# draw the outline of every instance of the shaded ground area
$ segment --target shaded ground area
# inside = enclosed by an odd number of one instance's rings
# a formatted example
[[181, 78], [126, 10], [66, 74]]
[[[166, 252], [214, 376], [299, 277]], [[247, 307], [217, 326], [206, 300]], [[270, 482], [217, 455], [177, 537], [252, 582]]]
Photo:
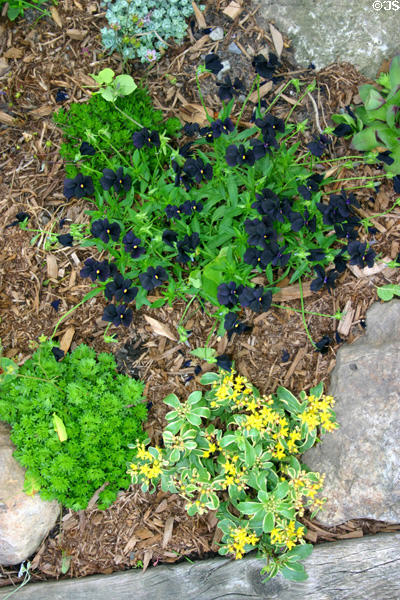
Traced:
[[[65, 88], [72, 101], [85, 101], [91, 81], [88, 75], [108, 66], [121, 73], [119, 56], [103, 57], [98, 30], [106, 23], [98, 1], [65, 0], [51, 19], [46, 18], [33, 25], [30, 11], [27, 20], [9, 24], [4, 18], [0, 25], [0, 53], [8, 62], [0, 68], [0, 141], [0, 208], [1, 222], [0, 271], [0, 335], [5, 355], [22, 362], [32, 354], [32, 343], [42, 334], [50, 336], [59, 318], [81, 301], [91, 287], [79, 277], [80, 265], [90, 254], [85, 249], [54, 249], [50, 260], [43, 248], [46, 232], [57, 229], [61, 217], [76, 223], [86, 222], [90, 203], [76, 200], [67, 203], [63, 195], [63, 164], [57, 152], [62, 138], [51, 120], [57, 89]], [[167, 408], [161, 400], [172, 391], [183, 399], [199, 385], [195, 367], [212, 368], [191, 358], [190, 349], [205, 345], [210, 334], [209, 345], [219, 352], [232, 355], [237, 369], [265, 394], [282, 384], [296, 393], [323, 380], [327, 385], [338, 345], [335, 336], [338, 320], [307, 315], [307, 323], [314, 341], [327, 334], [333, 340], [326, 355], [315, 352], [307, 338], [299, 312], [275, 308], [259, 316], [245, 309], [244, 320], [253, 327], [250, 335], [219, 339], [212, 331], [215, 322], [194, 303], [185, 317], [184, 326], [192, 332], [187, 345], [178, 341], [176, 330], [187, 304], [179, 300], [174, 306], [150, 311], [146, 306], [135, 312], [131, 328], [118, 332], [118, 345], [108, 345], [102, 340], [105, 323], [100, 320], [106, 300], [96, 297], [73, 311], [57, 331], [60, 339], [73, 328], [72, 346], [84, 342], [101, 351], [115, 351], [121, 370], [146, 381], [146, 399], [152, 403], [146, 428], [153, 442], [160, 442]], [[59, 525], [51, 532], [32, 561], [32, 580], [103, 573], [129, 568], [142, 561], [143, 565], [179, 561], [183, 556], [204, 557], [217, 550], [216, 516], [194, 519], [187, 516], [181, 498], [160, 493], [149, 496], [134, 488], [121, 494], [115, 504], [104, 512], [93, 507], [79, 513], [65, 512]], [[137, 80], [145, 75], [156, 106], [163, 109], [166, 116], [177, 115], [192, 120], [198, 115], [199, 99], [194, 83], [194, 73], [203, 56], [214, 49], [224, 59], [229, 58], [232, 68], [231, 77], [252, 75], [251, 56], [266, 48], [274, 49], [272, 38], [257, 26], [255, 8], [246, 8], [234, 22], [222, 13], [228, 2], [209, 1], [205, 15], [206, 25], [222, 25], [226, 34], [222, 42], [213, 43], [194, 20], [185, 44], [171, 48], [161, 61], [144, 72], [142, 64], [131, 61], [127, 66]], [[306, 84], [316, 78], [318, 86], [311, 100], [308, 96], [293, 114], [293, 120], [309, 119], [315, 130], [330, 123], [329, 115], [351, 102], [363, 78], [349, 65], [337, 63], [316, 74], [311, 69], [299, 70], [293, 60], [289, 43], [285, 41], [279, 80], [265, 98], [270, 101], [293, 74]], [[400, 282], [398, 270], [385, 269], [368, 277], [346, 269], [331, 295], [325, 290], [312, 295], [305, 286], [305, 310], [333, 315], [350, 301], [355, 312], [345, 339], [350, 342], [363, 333], [362, 320], [368, 307], [376, 300], [376, 285]], [[304, 518], [312, 542], [362, 536], [376, 531], [397, 529], [376, 522], [356, 521], [328, 530]], [[368, 237], [381, 257], [395, 258], [399, 251], [399, 210], [373, 221], [377, 231]], [[362, 189], [357, 195], [362, 207], [361, 217], [386, 211], [395, 199], [391, 184], [386, 181], [378, 191]], [[220, 105], [213, 76], [203, 76], [201, 85], [208, 108], [218, 111]], [[273, 302], [300, 310], [298, 288], [287, 284]], [[21, 210], [32, 215], [28, 225], [40, 234], [34, 245], [29, 244], [34, 234], [7, 226]], [[290, 87], [275, 106], [274, 115], [285, 117], [294, 103]], [[338, 168], [337, 178], [381, 175], [374, 166], [353, 172]], [[171, 339], [156, 334], [143, 318], [147, 313], [169, 329]], [[18, 568], [0, 568], [0, 586], [17, 581]], [[347, 143], [337, 140], [330, 149], [331, 158], [348, 154]], [[230, 54], [228, 47], [233, 40], [242, 54]], [[61, 300], [57, 314], [51, 305], [52, 300]], [[250, 108], [241, 120], [248, 122], [252, 113]], [[177, 78], [174, 86], [167, 75]], [[305, 145], [311, 136], [301, 139]]]

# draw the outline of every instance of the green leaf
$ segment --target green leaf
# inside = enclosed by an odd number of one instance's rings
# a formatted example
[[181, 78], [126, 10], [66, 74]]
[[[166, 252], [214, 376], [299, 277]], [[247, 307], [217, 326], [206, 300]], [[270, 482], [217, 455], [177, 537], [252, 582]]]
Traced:
[[207, 407], [196, 407], [198, 408], [194, 408], [191, 412], [191, 414], [193, 414], [203, 418], [209, 418], [210, 416], [210, 409]]
[[197, 357], [207, 361], [208, 362], [217, 362], [215, 358], [217, 353], [215, 349], [207, 347], [203, 347], [205, 348], [198, 348], [190, 351], [190, 354]]
[[207, 385], [220, 380], [220, 376], [216, 373], [212, 372], [208, 372], [204, 374], [203, 374], [199, 382], [203, 385]]
[[359, 87], [359, 94], [362, 100], [367, 111], [373, 110], [378, 108], [384, 104], [385, 100], [377, 90], [370, 84], [366, 84]]
[[313, 545], [305, 543], [306, 544], [301, 544], [296, 546], [291, 550], [286, 553], [286, 557], [291, 558], [289, 559], [295, 558], [298, 560], [303, 560], [307, 558], [312, 553], [313, 549]]
[[251, 468], [254, 465], [256, 457], [255, 450], [254, 448], [246, 438], [244, 438], [245, 452], [245, 462], [247, 466]]
[[269, 513], [266, 513], [263, 519], [262, 528], [263, 528], [263, 532], [267, 533], [271, 532], [274, 527], [275, 523], [275, 521], [274, 514], [271, 512], [267, 512]]
[[61, 570], [62, 574], [66, 574], [68, 571], [70, 567], [71, 559], [72, 557], [65, 553], [65, 551], [62, 551], [62, 557]]
[[60, 441], [61, 442], [65, 442], [68, 438], [68, 437], [65, 426], [61, 418], [56, 415], [56, 413], [53, 413], [53, 420], [54, 428], [57, 434]]
[[363, 151], [367, 151], [375, 149], [378, 144], [376, 137], [376, 127], [367, 127], [367, 128], [355, 134], [352, 140], [352, 147], [358, 150]]
[[292, 414], [298, 414], [302, 411], [302, 407], [297, 399], [290, 391], [283, 387], [279, 386], [276, 391], [278, 398], [285, 406], [286, 410]]
[[116, 90], [119, 96], [126, 96], [132, 93], [137, 87], [136, 83], [135, 83], [133, 78], [129, 75], [125, 74], [121, 74], [116, 77], [114, 82]]
[[240, 502], [237, 506], [238, 510], [244, 514], [249, 515], [253, 515], [257, 513], [258, 511], [263, 510], [262, 504], [258, 502]]
[[189, 422], [190, 423], [195, 426], [198, 427], [201, 425], [201, 418], [196, 415], [192, 413], [188, 413], [186, 416], [186, 418]]
[[32, 496], [36, 493], [41, 489], [41, 481], [39, 475], [29, 470], [25, 474], [25, 478], [24, 483], [23, 490], [27, 495]]
[[289, 490], [289, 483], [286, 481], [281, 481], [276, 487], [274, 491], [274, 496], [279, 499], [282, 499], [288, 494]]
[[114, 101], [116, 97], [116, 93], [114, 91], [111, 87], [106, 87], [100, 91], [100, 94], [104, 99], [105, 100], [109, 102], [113, 102]]
[[400, 296], [400, 285], [398, 284], [388, 284], [377, 288], [377, 294], [379, 298], [385, 301], [388, 301], [392, 300], [394, 295]]
[[202, 392], [200, 391], [194, 391], [188, 396], [187, 401], [187, 405], [188, 403], [191, 407], [192, 406], [196, 404], [201, 401], [202, 397]]
[[161, 307], [166, 303], [167, 299], [165, 298], [159, 298], [151, 304], [151, 308], [157, 308]]
[[108, 85], [109, 83], [110, 85], [114, 78], [114, 72], [113, 70], [109, 68], [105, 68], [98, 73], [98, 75], [92, 74], [91, 73], [91, 77], [100, 85], [104, 84]]
[[181, 408], [181, 404], [178, 398], [175, 394], [172, 393], [165, 398], [164, 398], [163, 402], [169, 406], [173, 407], [171, 408], [179, 409]]
[[400, 85], [400, 55], [396, 55], [392, 60], [390, 64], [389, 73], [390, 84], [392, 89], [395, 88]]
[[281, 568], [280, 572], [282, 576], [289, 580], [298, 582], [308, 580], [308, 576], [303, 565], [297, 562], [289, 562]]
[[0, 384], [3, 384], [16, 377], [18, 372], [18, 365], [12, 360], [8, 358], [4, 357], [0, 357]]

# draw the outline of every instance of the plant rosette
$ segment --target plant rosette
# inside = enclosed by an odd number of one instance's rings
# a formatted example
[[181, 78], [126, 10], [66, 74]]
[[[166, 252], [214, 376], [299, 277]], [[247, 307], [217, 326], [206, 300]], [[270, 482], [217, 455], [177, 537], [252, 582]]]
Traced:
[[274, 395], [262, 396], [246, 379], [233, 371], [229, 374], [204, 373], [200, 383], [212, 386], [204, 395], [201, 391], [192, 392], [183, 403], [172, 393], [163, 400], [172, 410], [166, 415], [167, 425], [163, 434], [164, 448], [147, 446], [142, 442], [135, 445], [137, 453], [128, 470], [134, 483], [141, 485], [144, 491], [154, 492], [159, 481], [163, 490], [178, 494], [186, 500], [186, 509], [189, 515], [204, 514], [209, 511], [217, 511], [218, 526], [223, 533], [219, 553], [241, 558], [255, 547], [268, 562], [263, 571], [270, 579], [280, 570], [285, 577], [298, 580], [306, 579], [304, 567], [298, 562], [311, 552], [312, 546], [304, 542], [306, 529], [297, 519], [308, 508], [316, 513], [325, 501], [317, 496], [323, 485], [324, 476], [308, 470], [296, 457], [319, 441], [318, 434], [334, 431], [337, 427], [333, 410], [334, 399], [323, 394], [322, 382], [308, 393], [300, 392], [300, 401], [287, 389], [279, 387]]

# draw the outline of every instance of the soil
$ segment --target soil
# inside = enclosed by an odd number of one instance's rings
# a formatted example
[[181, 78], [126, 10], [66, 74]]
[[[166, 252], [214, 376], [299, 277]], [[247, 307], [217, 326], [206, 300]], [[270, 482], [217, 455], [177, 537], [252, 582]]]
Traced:
[[[86, 222], [89, 203], [81, 200], [66, 201], [63, 195], [63, 163], [58, 153], [62, 135], [50, 118], [57, 108], [56, 91], [63, 87], [70, 98], [63, 105], [88, 99], [89, 74], [110, 66], [116, 73], [123, 71], [119, 55], [104, 56], [99, 31], [106, 24], [104, 10], [96, 0], [65, 0], [52, 10], [52, 16], [35, 21], [36, 14], [29, 10], [13, 24], [3, 16], [0, 23], [0, 117], [0, 224], [2, 242], [0, 252], [0, 336], [5, 355], [21, 362], [32, 356], [32, 343], [42, 334], [50, 336], [59, 318], [81, 301], [91, 287], [79, 277], [80, 264], [91, 254], [79, 247], [55, 249], [50, 260], [43, 248], [44, 237], [63, 217], [75, 222]], [[151, 311], [146, 306], [135, 312], [132, 326], [118, 333], [118, 344], [105, 344], [103, 337], [105, 323], [100, 320], [106, 300], [96, 297], [74, 310], [58, 329], [59, 340], [72, 335], [72, 348], [84, 341], [99, 351], [114, 351], [121, 370], [146, 382], [145, 394], [150, 407], [146, 429], [153, 443], [161, 441], [166, 407], [161, 400], [172, 391], [182, 398], [199, 386], [198, 365], [205, 371], [213, 367], [192, 359], [189, 350], [207, 343], [221, 353], [231, 354], [238, 371], [249, 378], [262, 393], [271, 393], [280, 384], [296, 393], [321, 381], [328, 385], [339, 345], [337, 336], [338, 320], [308, 315], [306, 323], [315, 342], [327, 334], [332, 340], [326, 355], [315, 351], [308, 340], [299, 313], [274, 308], [259, 316], [245, 310], [245, 321], [253, 327], [249, 335], [218, 338], [212, 331], [214, 322], [193, 303], [184, 324], [192, 332], [187, 343], [179, 343], [175, 330], [187, 305], [183, 302]], [[182, 498], [159, 491], [153, 495], [144, 494], [135, 486], [122, 493], [109, 509], [101, 512], [95, 506], [79, 512], [65, 511], [31, 560], [32, 581], [79, 576], [211, 556], [217, 552], [219, 537], [214, 513], [202, 518], [187, 517]], [[225, 33], [223, 42], [212, 42], [193, 18], [183, 45], [172, 45], [159, 62], [146, 68], [137, 61], [129, 61], [124, 70], [137, 77], [145, 76], [155, 104], [168, 116], [176, 115], [187, 120], [201, 119], [199, 96], [193, 81], [196, 68], [211, 50], [232, 64], [231, 78], [252, 76], [251, 57], [266, 49], [274, 51], [273, 39], [256, 25], [256, 6], [248, 2], [234, 22], [223, 13], [228, 1], [210, 0], [204, 14], [206, 26], [223, 26]], [[293, 59], [289, 42], [285, 40], [278, 80], [266, 96], [268, 103], [294, 74], [303, 83], [318, 81], [313, 101], [307, 96], [291, 117], [294, 122], [308, 118], [315, 132], [331, 123], [328, 116], [357, 99], [357, 88], [365, 79], [350, 64], [334, 64], [317, 73], [311, 69], [299, 69]], [[368, 307], [377, 300], [376, 285], [400, 282], [398, 269], [381, 268], [371, 275], [347, 269], [330, 295], [326, 290], [313, 294], [305, 284], [305, 310], [333, 315], [350, 301], [356, 312], [343, 340], [349, 343], [363, 333], [363, 320]], [[400, 527], [361, 519], [328, 529], [305, 517], [309, 540], [315, 543], [396, 529]], [[374, 220], [376, 232], [368, 236], [382, 257], [396, 258], [399, 251], [399, 210]], [[364, 217], [385, 211], [396, 199], [390, 182], [384, 179], [379, 191], [364, 189], [357, 193]], [[284, 282], [282, 291], [273, 300], [287, 307], [300, 309], [298, 287]], [[214, 75], [201, 77], [202, 90], [209, 110], [219, 111]], [[29, 227], [42, 230], [33, 246], [32, 234], [10, 225], [21, 210], [30, 213]], [[352, 172], [342, 168], [337, 171], [337, 178], [379, 176], [383, 173], [374, 166], [365, 166]], [[294, 103], [290, 87], [275, 105], [274, 114], [285, 118]], [[173, 340], [156, 334], [143, 318], [147, 313], [171, 330]], [[0, 586], [20, 582], [17, 567], [0, 567]], [[347, 142], [337, 138], [329, 150], [330, 158], [350, 153]], [[227, 48], [233, 40], [242, 52], [234, 55]], [[58, 314], [51, 305], [52, 300], [61, 300]], [[250, 121], [251, 108], [242, 117], [243, 123]], [[311, 141], [308, 133], [301, 143]], [[166, 75], [176, 78], [174, 85]], [[232, 116], [238, 116], [240, 105]]]

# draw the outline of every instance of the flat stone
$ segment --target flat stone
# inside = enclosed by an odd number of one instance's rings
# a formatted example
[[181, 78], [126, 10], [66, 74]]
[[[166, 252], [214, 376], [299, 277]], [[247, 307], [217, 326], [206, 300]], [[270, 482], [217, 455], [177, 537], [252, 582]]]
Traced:
[[228, 47], [228, 51], [232, 53], [240, 55], [241, 54], [241, 50], [240, 49], [235, 42], [231, 42]]
[[209, 35], [210, 39], [213, 41], [218, 41], [222, 40], [224, 36], [224, 32], [222, 27], [217, 27], [213, 29]]
[[[397, 54], [399, 46], [399, 13], [394, 2], [379, 1], [355, 2], [351, 0], [325, 0], [321, 1], [311, 0], [258, 0], [261, 7], [257, 14], [257, 21], [265, 30], [269, 31], [268, 22], [273, 21], [281, 32], [287, 34], [292, 41], [297, 62], [306, 68], [312, 61], [318, 69], [334, 62], [350, 62], [368, 77], [374, 78], [383, 60]], [[373, 5], [380, 9], [374, 11]]]
[[9, 436], [10, 429], [6, 423], [0, 421], [0, 564], [5, 566], [18, 564], [31, 556], [37, 549], [44, 538], [54, 526], [60, 511], [60, 506], [56, 501], [50, 502], [43, 501], [38, 494], [29, 496], [23, 492], [25, 471], [13, 457], [14, 447]]
[[318, 519], [323, 525], [331, 526], [356, 518], [365, 518], [392, 523], [400, 523], [400, 455], [399, 450], [400, 428], [400, 299], [383, 304], [376, 303], [366, 313], [366, 334], [350, 345], [345, 345], [337, 352], [337, 362], [332, 374], [329, 392], [336, 400], [335, 409], [339, 430], [322, 436], [322, 441], [303, 455], [303, 461], [314, 471], [327, 473], [323, 493], [328, 499], [323, 511], [318, 514]]
[[[266, 583], [260, 572], [266, 561], [254, 557], [254, 553], [237, 562], [221, 557], [189, 564], [185, 562], [174, 565], [164, 565], [149, 569], [144, 573], [138, 568], [106, 575], [99, 575], [80, 578], [29, 584], [20, 589], [16, 595], [16, 600], [133, 600], [175, 600], [179, 599], [198, 600], [305, 600], [394, 600], [400, 597], [400, 533], [379, 535], [316, 545], [312, 554], [303, 562], [309, 578], [302, 582], [290, 581], [279, 575]], [[9, 593], [9, 589], [0, 587], [0, 600]]]

